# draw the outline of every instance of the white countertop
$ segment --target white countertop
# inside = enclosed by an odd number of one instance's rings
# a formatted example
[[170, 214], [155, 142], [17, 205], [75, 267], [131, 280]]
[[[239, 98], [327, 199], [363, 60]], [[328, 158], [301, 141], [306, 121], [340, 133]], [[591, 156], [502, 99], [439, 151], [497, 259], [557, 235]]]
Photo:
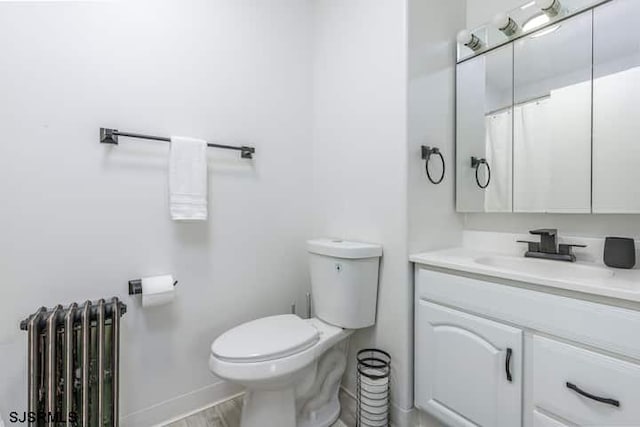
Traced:
[[636, 302], [640, 302], [640, 270], [636, 269], [632, 270], [613, 269], [597, 263], [581, 261], [575, 263], [547, 260], [530, 259], [510, 254], [488, 252], [470, 248], [455, 248], [451, 249], [429, 252], [412, 255], [409, 259], [414, 263], [426, 266], [438, 267], [458, 271], [560, 289]]

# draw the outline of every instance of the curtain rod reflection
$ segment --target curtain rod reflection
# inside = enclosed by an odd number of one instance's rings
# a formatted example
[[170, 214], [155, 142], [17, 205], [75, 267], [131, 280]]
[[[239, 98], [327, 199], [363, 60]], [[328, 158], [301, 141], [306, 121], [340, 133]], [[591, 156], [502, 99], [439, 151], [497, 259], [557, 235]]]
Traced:
[[[541, 96], [531, 98], [514, 104], [514, 107], [520, 106], [540, 101], [547, 99], [548, 99], [552, 96], [549, 94]], [[510, 106], [508, 107], [503, 107], [486, 113], [486, 116], [496, 115], [510, 110], [512, 107]]]

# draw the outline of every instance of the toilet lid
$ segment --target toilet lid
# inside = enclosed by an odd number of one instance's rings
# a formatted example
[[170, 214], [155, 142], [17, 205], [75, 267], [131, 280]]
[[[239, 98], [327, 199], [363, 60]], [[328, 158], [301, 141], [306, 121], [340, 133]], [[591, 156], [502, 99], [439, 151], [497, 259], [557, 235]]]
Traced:
[[220, 359], [235, 362], [256, 362], [277, 359], [298, 353], [314, 345], [319, 340], [319, 333], [317, 329], [297, 316], [293, 315], [279, 315], [259, 319], [243, 324], [232, 329], [223, 334], [215, 340], [211, 347], [212, 354]]

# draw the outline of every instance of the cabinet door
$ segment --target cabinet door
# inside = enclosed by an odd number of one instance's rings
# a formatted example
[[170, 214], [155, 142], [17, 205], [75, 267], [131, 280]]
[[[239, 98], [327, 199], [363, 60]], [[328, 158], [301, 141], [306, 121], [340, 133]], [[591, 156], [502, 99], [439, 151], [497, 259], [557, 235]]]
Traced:
[[640, 83], [640, 25], [640, 3], [636, 0], [618, 0], [594, 9], [594, 37], [593, 128], [593, 213], [640, 213], [640, 187], [636, 184], [640, 178], [640, 147], [638, 136], [640, 132]]
[[591, 213], [591, 194], [592, 82], [592, 17], [590, 13], [584, 13], [567, 20], [558, 25], [543, 29], [519, 40], [514, 43], [514, 108], [513, 185], [514, 193], [513, 200], [515, 212], [566, 213]]
[[[457, 208], [458, 212], [512, 212], [512, 154], [513, 120], [512, 116], [513, 90], [513, 45], [508, 45], [462, 63], [457, 66], [456, 139], [456, 164]], [[472, 158], [480, 159], [481, 163], [472, 162]]]
[[432, 414], [450, 426], [516, 427], [521, 425], [522, 361], [522, 330], [424, 301], [419, 301], [416, 313], [416, 357], [415, 361], [416, 383], [416, 406]]

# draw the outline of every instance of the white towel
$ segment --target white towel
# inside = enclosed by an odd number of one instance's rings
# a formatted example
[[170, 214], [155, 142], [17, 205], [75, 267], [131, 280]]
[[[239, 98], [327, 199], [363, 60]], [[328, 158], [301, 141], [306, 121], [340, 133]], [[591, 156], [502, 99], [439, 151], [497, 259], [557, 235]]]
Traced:
[[171, 143], [169, 172], [170, 186], [170, 211], [172, 220], [206, 220], [208, 215], [207, 202], [207, 178], [206, 141], [184, 137], [171, 137]]

